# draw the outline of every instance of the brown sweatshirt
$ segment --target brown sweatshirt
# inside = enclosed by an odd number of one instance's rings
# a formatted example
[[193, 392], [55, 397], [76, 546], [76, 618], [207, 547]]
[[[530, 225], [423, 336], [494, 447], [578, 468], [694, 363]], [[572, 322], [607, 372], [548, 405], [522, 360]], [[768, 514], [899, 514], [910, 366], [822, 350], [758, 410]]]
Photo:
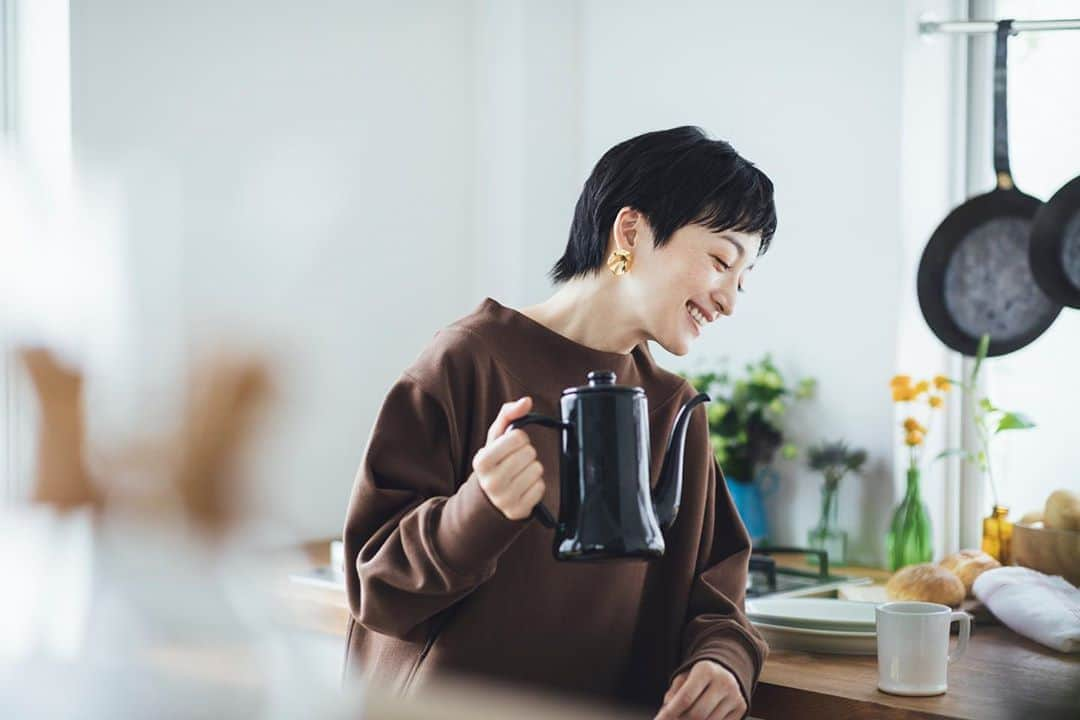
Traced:
[[[487, 499], [470, 466], [502, 404], [530, 394], [536, 412], [559, 418], [559, 396], [564, 388], [583, 385], [590, 370], [614, 370], [618, 384], [643, 387], [649, 401], [651, 481], [655, 486], [676, 413], [695, 392], [685, 380], [656, 366], [644, 342], [627, 355], [589, 349], [488, 298], [471, 314], [443, 329], [387, 393], [355, 481], [344, 530], [348, 598], [351, 610], [347, 641], [347, 669], [382, 688], [404, 693], [435, 674], [465, 672], [621, 704], [659, 706], [673, 676], [706, 658], [732, 670], [748, 704], [767, 652], [767, 645], [745, 617], [743, 607], [750, 546], [710, 447], [703, 407], [694, 409], [687, 433], [683, 494], [677, 519], [665, 535], [666, 551], [662, 559], [587, 563], [558, 562], [552, 556], [552, 531], [533, 520], [510, 521]], [[545, 470], [546, 506], [559, 508], [559, 433], [531, 425], [526, 428]]]

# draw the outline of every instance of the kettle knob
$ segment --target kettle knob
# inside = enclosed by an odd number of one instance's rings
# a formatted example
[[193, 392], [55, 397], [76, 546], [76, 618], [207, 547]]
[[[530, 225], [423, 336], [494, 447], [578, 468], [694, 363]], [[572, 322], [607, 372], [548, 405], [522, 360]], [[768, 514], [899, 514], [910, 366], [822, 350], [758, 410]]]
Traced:
[[587, 374], [587, 378], [589, 386], [610, 385], [614, 385], [616, 380], [616, 374], [611, 371], [606, 370], [602, 371], [592, 371]]

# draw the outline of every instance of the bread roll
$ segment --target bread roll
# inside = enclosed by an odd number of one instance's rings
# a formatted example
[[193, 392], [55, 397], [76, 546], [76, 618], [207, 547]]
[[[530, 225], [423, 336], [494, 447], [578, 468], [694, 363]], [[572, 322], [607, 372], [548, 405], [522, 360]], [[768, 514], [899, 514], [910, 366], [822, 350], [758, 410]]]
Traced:
[[1019, 522], [1024, 524], [1031, 525], [1035, 523], [1041, 523], [1044, 518], [1044, 510], [1035, 510], [1024, 514], [1020, 519]]
[[966, 549], [945, 557], [940, 561], [939, 565], [952, 572], [960, 579], [964, 586], [966, 595], [971, 596], [972, 585], [977, 577], [984, 571], [1002, 566], [1000, 562], [988, 554], [978, 549]]
[[886, 592], [891, 600], [912, 600], [939, 603], [955, 607], [960, 605], [965, 595], [964, 585], [957, 575], [943, 567], [930, 563], [925, 563], [905, 567], [894, 574], [886, 584]]
[[1080, 531], [1080, 496], [1068, 490], [1057, 490], [1049, 496], [1046, 502], [1044, 516], [1044, 523], [1047, 529]]

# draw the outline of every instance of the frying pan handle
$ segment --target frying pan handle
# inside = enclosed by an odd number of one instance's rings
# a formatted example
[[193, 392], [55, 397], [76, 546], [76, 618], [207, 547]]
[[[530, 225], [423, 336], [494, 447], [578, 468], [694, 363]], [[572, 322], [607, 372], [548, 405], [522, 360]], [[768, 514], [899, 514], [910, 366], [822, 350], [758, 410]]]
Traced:
[[998, 190], [1008, 190], [1014, 187], [1010, 169], [1008, 147], [1007, 96], [1007, 40], [1012, 31], [1013, 20], [1008, 19], [997, 22], [994, 73], [993, 77], [994, 95], [993, 117], [994, 129], [994, 166]]

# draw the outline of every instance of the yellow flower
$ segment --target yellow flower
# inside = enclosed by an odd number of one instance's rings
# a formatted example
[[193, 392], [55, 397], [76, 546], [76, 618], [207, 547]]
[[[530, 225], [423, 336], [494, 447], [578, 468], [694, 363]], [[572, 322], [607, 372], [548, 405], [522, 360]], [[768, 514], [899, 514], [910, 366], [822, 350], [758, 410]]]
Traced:
[[901, 387], [906, 387], [910, 385], [911, 381], [911, 377], [907, 375], [895, 375], [890, 382], [890, 387], [894, 388]]
[[892, 391], [892, 397], [894, 402], [900, 402], [912, 400], [914, 396], [911, 388], [907, 386], [895, 386]]
[[924, 380], [918, 382], [913, 389], [913, 396], [917, 396], [923, 393], [928, 391], [929, 387], [929, 383]]
[[906, 444], [910, 446], [915, 446], [919, 445], [923, 442], [924, 434], [919, 430], [914, 430], [907, 433], [905, 439]]
[[927, 434], [927, 428], [919, 423], [914, 417], [909, 417], [904, 420], [903, 427], [908, 434], [917, 432], [923, 435]]
[[943, 403], [941, 396], [931, 395], [928, 400], [929, 404], [931, 408], [940, 408]]
[[947, 392], [951, 386], [949, 379], [942, 375], [938, 375], [933, 378], [933, 383], [936, 389], [943, 392]]

